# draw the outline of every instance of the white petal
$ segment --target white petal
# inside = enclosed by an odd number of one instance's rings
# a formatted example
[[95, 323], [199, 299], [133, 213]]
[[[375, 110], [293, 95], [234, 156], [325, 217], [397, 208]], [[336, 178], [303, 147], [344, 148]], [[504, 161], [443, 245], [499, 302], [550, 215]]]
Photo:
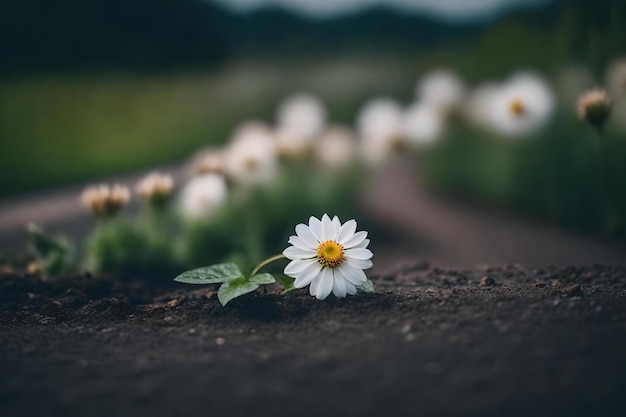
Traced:
[[354, 247], [356, 248], [365, 248], [369, 245], [370, 241], [369, 239], [365, 239], [364, 241], [359, 244]]
[[356, 230], [357, 225], [356, 221], [352, 219], [348, 221], [342, 225], [337, 236], [337, 242], [345, 246], [345, 244], [354, 234]]
[[311, 232], [318, 242], [322, 242], [325, 241], [322, 228], [322, 224], [320, 220], [312, 216], [311, 216], [309, 220], [309, 227]]
[[300, 237], [296, 236], [291, 236], [288, 241], [288, 243], [300, 249], [305, 250], [314, 250], [317, 246], [307, 245]]
[[317, 289], [316, 294], [316, 298], [319, 300], [325, 300], [332, 291], [334, 281], [333, 276], [333, 272], [331, 268], [323, 268]]
[[304, 224], [298, 224], [295, 229], [298, 236], [304, 242], [310, 247], [317, 247], [320, 242], [313, 234], [308, 226]]
[[316, 296], [318, 286], [322, 276], [320, 275], [322, 274], [317, 274], [311, 282], [309, 288], [309, 292], [311, 296]]
[[347, 294], [353, 295], [357, 293], [357, 289], [356, 288], [353, 284], [348, 281], [344, 279], [344, 281], [346, 288]]
[[334, 216], [332, 220], [333, 228], [333, 232], [332, 239], [336, 241], [337, 241], [337, 236], [339, 231], [341, 227], [341, 223], [338, 217], [339, 216]]
[[346, 264], [342, 264], [338, 269], [345, 279], [351, 283], [356, 286], [364, 284], [367, 280], [365, 273], [360, 269], [358, 269]]
[[337, 298], [341, 298], [346, 297], [347, 291], [346, 285], [346, 281], [338, 270], [333, 270], [333, 293]]
[[283, 251], [283, 255], [289, 259], [293, 260], [300, 259], [308, 259], [312, 258], [316, 256], [316, 251], [312, 250], [306, 250], [300, 249], [294, 246], [290, 246]]
[[303, 272], [306, 268], [312, 264], [316, 264], [318, 262], [314, 259], [306, 260], [301, 260], [300, 259], [291, 261], [284, 269], [284, 274], [293, 277], [295, 277]]
[[321, 265], [315, 261], [312, 264], [307, 266], [296, 278], [294, 282], [294, 287], [298, 288], [302, 288], [309, 284], [313, 285], [312, 282], [316, 281], [320, 274], [323, 265]]
[[347, 258], [345, 262], [347, 264], [353, 267], [361, 270], [371, 268], [373, 264], [371, 260], [363, 260], [351, 258]]
[[365, 231], [359, 231], [361, 232], [357, 232], [351, 237], [343, 244], [344, 248], [352, 248], [360, 244], [367, 236], [367, 232]]
[[346, 250], [345, 253], [346, 258], [358, 259], [365, 260], [372, 258], [373, 254], [369, 249], [363, 248], [352, 248]]
[[324, 214], [322, 217], [321, 223], [322, 225], [323, 241], [332, 240], [334, 239], [333, 232], [333, 226], [332, 221], [328, 215]]

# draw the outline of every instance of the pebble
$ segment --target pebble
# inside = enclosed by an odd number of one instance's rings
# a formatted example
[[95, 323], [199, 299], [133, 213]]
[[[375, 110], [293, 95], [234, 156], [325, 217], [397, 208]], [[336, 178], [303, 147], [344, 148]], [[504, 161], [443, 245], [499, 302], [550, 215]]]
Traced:
[[191, 328], [188, 330], [188, 334], [190, 335], [194, 335], [198, 332], [197, 331], [195, 328]]
[[487, 286], [492, 286], [496, 284], [495, 280], [493, 278], [486, 276], [480, 279], [480, 286], [486, 287]]
[[219, 337], [215, 339], [215, 343], [219, 346], [223, 345], [226, 341], [223, 337]]
[[582, 288], [579, 284], [575, 284], [565, 288], [566, 295], [569, 297], [582, 296], [584, 295]]

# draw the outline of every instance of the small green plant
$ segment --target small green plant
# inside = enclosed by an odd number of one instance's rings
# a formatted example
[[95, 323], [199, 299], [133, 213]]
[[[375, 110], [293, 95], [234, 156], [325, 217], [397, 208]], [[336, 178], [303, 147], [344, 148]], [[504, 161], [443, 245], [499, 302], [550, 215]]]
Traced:
[[[296, 235], [289, 237], [290, 246], [284, 250], [283, 254], [274, 256], [262, 262], [248, 275], [243, 274], [237, 265], [233, 263], [218, 264], [187, 271], [176, 277], [175, 281], [190, 284], [221, 284], [218, 293], [218, 298], [223, 307], [235, 298], [254, 291], [261, 285], [274, 284], [277, 280], [283, 287], [283, 294], [298, 288], [309, 286], [310, 294], [320, 300], [326, 299], [332, 292], [338, 299], [361, 292], [374, 292], [374, 285], [367, 278], [364, 271], [372, 266], [372, 253], [367, 247], [370, 242], [365, 231], [356, 232], [356, 220], [350, 220], [342, 225], [338, 217], [331, 218], [325, 213], [321, 220], [311, 216], [308, 225], [299, 224], [295, 227]], [[262, 268], [271, 263], [286, 258], [292, 260], [284, 269], [284, 275], [273, 276], [267, 273], [258, 273]]]
[[47, 234], [37, 225], [30, 223], [27, 227], [30, 239], [30, 246], [35, 256], [37, 264], [46, 275], [57, 275], [69, 272], [73, 269], [75, 262], [75, 251], [74, 247], [70, 241], [63, 237], [54, 237]]

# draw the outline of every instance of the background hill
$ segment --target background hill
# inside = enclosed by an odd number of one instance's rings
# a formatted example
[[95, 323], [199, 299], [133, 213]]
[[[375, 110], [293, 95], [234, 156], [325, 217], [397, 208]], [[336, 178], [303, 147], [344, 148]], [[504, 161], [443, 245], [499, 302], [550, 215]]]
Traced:
[[542, 7], [508, 12], [492, 21], [447, 22], [427, 16], [405, 14], [385, 9], [370, 9], [354, 14], [322, 20], [306, 18], [278, 8], [268, 8], [246, 14], [238, 14], [203, 0], [68, 0], [61, 2], [46, 0], [4, 0], [0, 17], [0, 71], [5, 74], [10, 73], [95, 69], [134, 70], [157, 70], [177, 68], [201, 67], [239, 58], [271, 57], [279, 59], [316, 55], [391, 53], [421, 54], [442, 46], [471, 47], [480, 54], [474, 42], [487, 39], [494, 41], [506, 39], [509, 47], [524, 50], [534, 38], [542, 42], [533, 46], [556, 60], [566, 58], [592, 58], [598, 60], [622, 50], [626, 13], [625, 1], [602, 2], [585, 0], [554, 1]]

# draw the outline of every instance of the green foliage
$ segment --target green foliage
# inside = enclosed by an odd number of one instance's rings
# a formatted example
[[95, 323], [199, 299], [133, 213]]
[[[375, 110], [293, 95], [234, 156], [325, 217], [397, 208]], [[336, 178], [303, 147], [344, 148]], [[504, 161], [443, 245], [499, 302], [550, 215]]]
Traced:
[[234, 299], [238, 297], [254, 291], [261, 285], [273, 284], [276, 281], [272, 275], [265, 273], [259, 274], [249, 277], [244, 276], [237, 265], [232, 263], [225, 263], [199, 268], [185, 272], [176, 277], [174, 281], [190, 284], [212, 284], [221, 283], [218, 293], [218, 298], [221, 304], [224, 306]]
[[176, 281], [189, 284], [210, 284], [227, 282], [239, 278], [243, 278], [243, 274], [237, 265], [232, 263], [224, 263], [196, 269], [184, 272], [174, 279]]
[[366, 293], [374, 293], [375, 291], [375, 289], [373, 284], [371, 280], [367, 280], [364, 284], [357, 287], [357, 291], [359, 292]]
[[221, 285], [218, 291], [218, 298], [221, 304], [224, 306], [232, 300], [238, 297], [254, 291], [261, 285], [271, 284], [276, 282], [272, 275], [264, 273], [265, 274], [258, 274], [248, 278], [242, 277], [228, 281]]
[[176, 255], [174, 242], [163, 235], [153, 233], [125, 219], [112, 219], [103, 222], [97, 226], [87, 244], [87, 253], [86, 268], [93, 272], [109, 274], [121, 277], [142, 277], [157, 280], [169, 279], [176, 272], [182, 269]]
[[35, 224], [29, 224], [27, 229], [29, 234], [30, 242], [30, 246], [37, 260], [42, 267], [43, 272], [52, 276], [66, 273], [73, 269], [75, 260], [75, 251], [73, 246], [70, 241], [63, 237], [53, 237], [47, 234]]
[[295, 279], [289, 276], [283, 274], [279, 274], [275, 276], [276, 281], [280, 283], [283, 287], [283, 294], [285, 294], [292, 291], [296, 289], [294, 285]]
[[[551, 220], [568, 227], [591, 233], [607, 233], [626, 238], [626, 189], [615, 185], [626, 183], [626, 168], [621, 162], [626, 156], [626, 142], [615, 132], [608, 130], [604, 140], [608, 155], [609, 181], [603, 176], [600, 151], [597, 140], [589, 127], [567, 114], [560, 114], [544, 130], [528, 138], [505, 139], [458, 124], [449, 135], [434, 147], [426, 159], [425, 176], [430, 186], [445, 193], [516, 209]], [[608, 226], [608, 212], [616, 210], [617, 220]], [[605, 188], [609, 194], [609, 200], [603, 195]]]

